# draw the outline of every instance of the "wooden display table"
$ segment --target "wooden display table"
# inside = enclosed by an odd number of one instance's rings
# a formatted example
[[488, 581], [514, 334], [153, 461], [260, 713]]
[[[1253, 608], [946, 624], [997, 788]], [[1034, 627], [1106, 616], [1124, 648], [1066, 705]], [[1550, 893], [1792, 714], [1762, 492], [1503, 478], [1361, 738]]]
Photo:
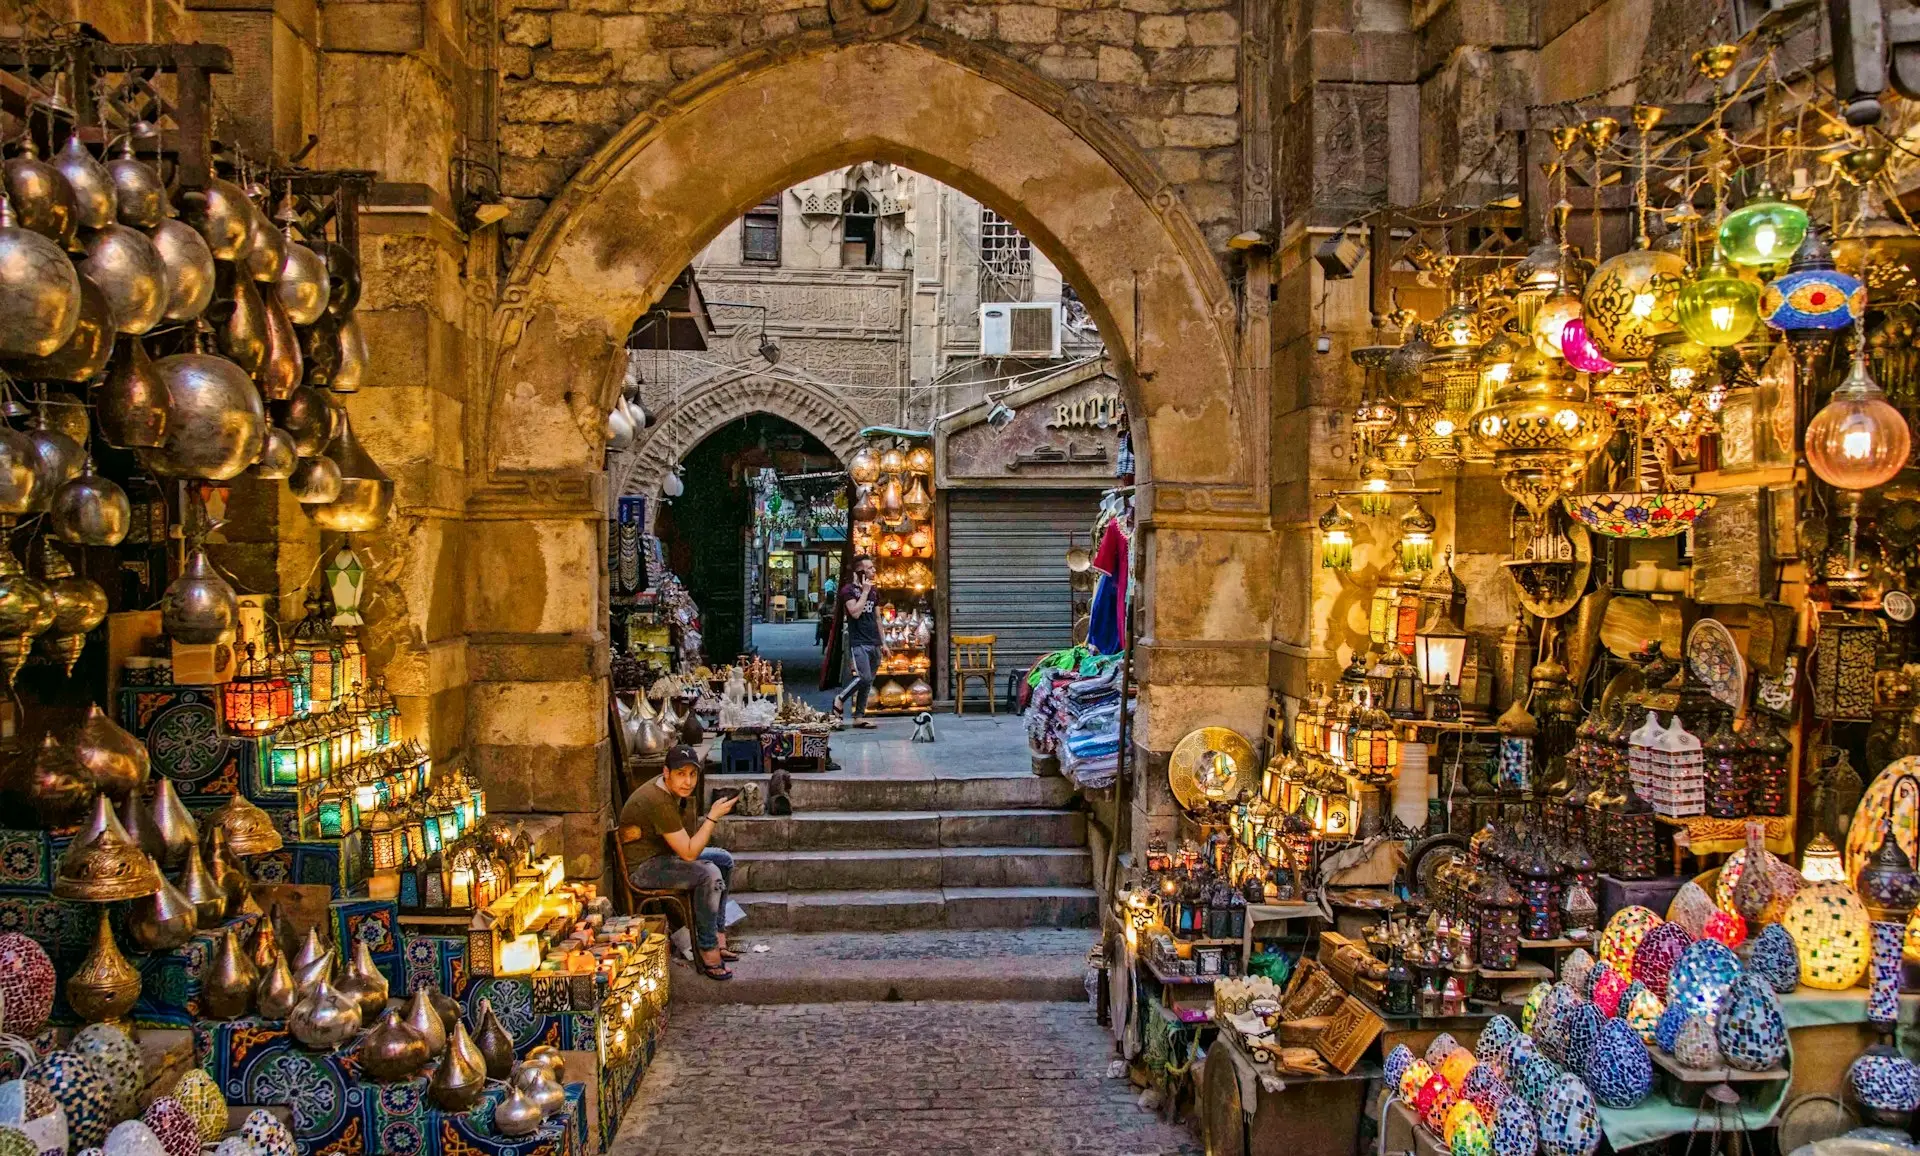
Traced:
[[1362, 1061], [1350, 1073], [1300, 1077], [1277, 1076], [1253, 1059], [1236, 1031], [1221, 1030], [1202, 1067], [1200, 1093], [1207, 1150], [1210, 1156], [1350, 1156], [1359, 1149], [1361, 1121], [1366, 1114], [1368, 1091], [1381, 1075], [1378, 1065]]

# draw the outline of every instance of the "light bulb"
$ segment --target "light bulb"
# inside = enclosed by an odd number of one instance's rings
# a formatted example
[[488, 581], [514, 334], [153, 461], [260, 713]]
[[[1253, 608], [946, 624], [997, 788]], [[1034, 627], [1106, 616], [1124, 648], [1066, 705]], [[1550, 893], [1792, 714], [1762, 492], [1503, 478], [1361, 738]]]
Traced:
[[1864, 357], [1857, 355], [1848, 377], [1833, 392], [1828, 403], [1814, 417], [1806, 430], [1805, 446], [1808, 463], [1815, 474], [1836, 489], [1852, 491], [1872, 490], [1892, 480], [1907, 463], [1912, 443], [1905, 419], [1890, 403], [1867, 371]]

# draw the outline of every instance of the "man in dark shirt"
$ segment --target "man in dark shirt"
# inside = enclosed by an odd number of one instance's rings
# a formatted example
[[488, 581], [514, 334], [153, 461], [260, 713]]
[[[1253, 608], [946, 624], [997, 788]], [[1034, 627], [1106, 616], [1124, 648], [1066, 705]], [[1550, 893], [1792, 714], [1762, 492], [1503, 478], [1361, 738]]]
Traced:
[[875, 593], [875, 564], [871, 557], [861, 556], [855, 560], [853, 575], [839, 593], [845, 613], [847, 651], [854, 674], [832, 701], [835, 715], [844, 715], [849, 694], [854, 696], [854, 726], [872, 730], [876, 725], [865, 717], [868, 698], [882, 654], [882, 639], [879, 625]]
[[724, 915], [733, 858], [725, 849], [706, 846], [718, 822], [733, 810], [738, 796], [717, 799], [702, 817], [691, 797], [698, 781], [699, 757], [690, 747], [676, 746], [668, 753], [664, 770], [632, 793], [620, 812], [618, 836], [623, 847], [630, 880], [635, 888], [685, 888], [691, 892], [695, 937], [701, 973], [719, 981], [733, 978], [725, 964], [740, 957], [725, 946]]

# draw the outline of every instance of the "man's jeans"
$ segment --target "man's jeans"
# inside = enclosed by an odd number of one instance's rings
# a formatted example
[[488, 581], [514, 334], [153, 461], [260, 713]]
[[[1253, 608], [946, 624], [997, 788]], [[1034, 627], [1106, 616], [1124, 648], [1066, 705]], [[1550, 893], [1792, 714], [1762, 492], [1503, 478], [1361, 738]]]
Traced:
[[862, 718], [866, 716], [869, 694], [874, 682], [881, 655], [881, 648], [869, 645], [856, 645], [850, 648], [850, 658], [855, 672], [835, 698], [836, 703], [844, 705], [851, 694], [854, 698], [851, 717]]
[[718, 947], [718, 935], [724, 928], [724, 914], [734, 860], [731, 854], [723, 848], [707, 847], [692, 862], [670, 854], [649, 858], [630, 865], [629, 880], [638, 889], [667, 888], [685, 888], [691, 892], [695, 943], [703, 951]]

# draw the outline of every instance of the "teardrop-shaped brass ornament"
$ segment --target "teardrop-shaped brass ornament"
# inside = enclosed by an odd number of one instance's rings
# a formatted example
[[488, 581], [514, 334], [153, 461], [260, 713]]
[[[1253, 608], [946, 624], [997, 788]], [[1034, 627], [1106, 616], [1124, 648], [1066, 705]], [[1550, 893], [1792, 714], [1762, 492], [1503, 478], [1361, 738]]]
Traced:
[[98, 789], [112, 798], [123, 799], [144, 785], [149, 775], [150, 761], [145, 744], [113, 722], [95, 702], [89, 708], [86, 718], [70, 739], [77, 760], [92, 778]]
[[155, 822], [151, 810], [143, 793], [136, 791], [131, 793], [118, 809], [122, 824], [130, 839], [157, 863], [165, 853], [165, 843]]
[[429, 1097], [436, 1107], [449, 1112], [465, 1112], [471, 1109], [484, 1091], [486, 1080], [485, 1061], [462, 1024], [456, 1024], [449, 1038], [446, 1053], [429, 1083]]
[[299, 998], [299, 993], [284, 955], [276, 947], [270, 966], [263, 970], [255, 989], [256, 1010], [262, 1018], [270, 1020], [284, 1020], [290, 1015]]
[[199, 847], [195, 845], [189, 850], [181, 876], [180, 891], [195, 908], [198, 926], [205, 931], [214, 928], [223, 923], [226, 904], [226, 893], [205, 863]]
[[438, 1011], [434, 1008], [427, 984], [417, 988], [406, 1004], [403, 1015], [406, 1022], [420, 1034], [428, 1047], [430, 1056], [437, 1057], [444, 1052], [447, 1042], [447, 1032]]
[[124, 1018], [139, 997], [141, 986], [140, 975], [120, 951], [113, 935], [106, 906], [101, 906], [99, 913], [95, 945], [76, 971], [67, 979], [65, 989], [69, 1003], [87, 1022], [111, 1022]]
[[[273, 918], [263, 918], [256, 921], [247, 943], [248, 956], [263, 973], [270, 968], [274, 959], [281, 956], [279, 935]], [[274, 908], [274, 914], [278, 915], [278, 904]]]
[[236, 930], [229, 925], [220, 937], [208, 967], [203, 973], [200, 997], [201, 1012], [209, 1018], [221, 1020], [233, 1019], [245, 1015], [252, 1004], [258, 976], [257, 970], [240, 945]]
[[426, 1042], [416, 1030], [402, 1020], [396, 1009], [386, 1009], [358, 1044], [355, 1055], [361, 1070], [374, 1080], [384, 1082], [411, 1078], [429, 1059]]
[[244, 866], [228, 847], [225, 829], [217, 823], [209, 822], [203, 835], [203, 856], [214, 876], [218, 880], [225, 898], [224, 919], [230, 920], [243, 915], [258, 914], [259, 910], [251, 897], [251, 883]]
[[488, 1078], [505, 1080], [512, 1072], [514, 1061], [514, 1050], [512, 1038], [505, 1030], [491, 1006], [490, 1000], [482, 999], [480, 1006], [480, 1023], [474, 1041], [485, 1060]]
[[105, 794], [95, 796], [89, 830], [72, 840], [56, 867], [53, 894], [58, 898], [98, 903], [111, 903], [151, 894], [160, 883], [151, 859], [128, 837]]
[[131, 943], [141, 952], [169, 951], [190, 941], [197, 929], [197, 913], [193, 905], [173, 883], [162, 876], [160, 885], [153, 894], [133, 900], [128, 907], [127, 927]]
[[216, 298], [207, 311], [208, 320], [214, 324], [219, 351], [258, 381], [266, 364], [269, 337], [267, 310], [254, 281], [233, 266], [222, 263], [219, 267]]
[[288, 1017], [288, 1030], [300, 1043], [309, 1048], [325, 1050], [338, 1046], [358, 1031], [360, 1024], [359, 1008], [354, 1000], [339, 992], [322, 976], [301, 997]]
[[290, 964], [296, 976], [314, 965], [326, 955], [326, 948], [320, 937], [317, 929], [309, 929], [305, 937], [291, 959]]
[[566, 1102], [565, 1089], [551, 1074], [550, 1069], [544, 1065], [523, 1064], [512, 1073], [512, 1083], [526, 1093], [540, 1108], [544, 1117], [549, 1117], [564, 1109]]
[[266, 324], [266, 350], [262, 368], [255, 376], [264, 397], [271, 402], [285, 399], [300, 385], [304, 374], [304, 365], [297, 332], [277, 296], [267, 296], [264, 305]]
[[539, 1128], [543, 1121], [543, 1115], [537, 1103], [518, 1087], [509, 1087], [507, 1094], [495, 1104], [493, 1114], [494, 1130], [502, 1136], [509, 1138], [520, 1138], [531, 1134]]
[[163, 839], [164, 853], [158, 857], [162, 866], [168, 869], [179, 868], [187, 862], [188, 852], [198, 843], [198, 824], [181, 800], [170, 778], [163, 775], [155, 778], [151, 808], [155, 825]]
[[108, 377], [95, 388], [92, 395], [102, 436], [113, 446], [158, 448], [164, 444], [171, 404], [168, 388], [153, 372], [151, 360], [138, 336], [119, 337]]
[[363, 942], [356, 942], [353, 952], [341, 958], [335, 983], [338, 990], [356, 1000], [360, 1008], [363, 1022], [371, 1022], [387, 1005], [388, 982], [373, 963], [368, 946]]
[[317, 959], [305, 965], [296, 964], [294, 971], [295, 985], [303, 997], [322, 982], [330, 982], [336, 954], [332, 949], [328, 949]]

